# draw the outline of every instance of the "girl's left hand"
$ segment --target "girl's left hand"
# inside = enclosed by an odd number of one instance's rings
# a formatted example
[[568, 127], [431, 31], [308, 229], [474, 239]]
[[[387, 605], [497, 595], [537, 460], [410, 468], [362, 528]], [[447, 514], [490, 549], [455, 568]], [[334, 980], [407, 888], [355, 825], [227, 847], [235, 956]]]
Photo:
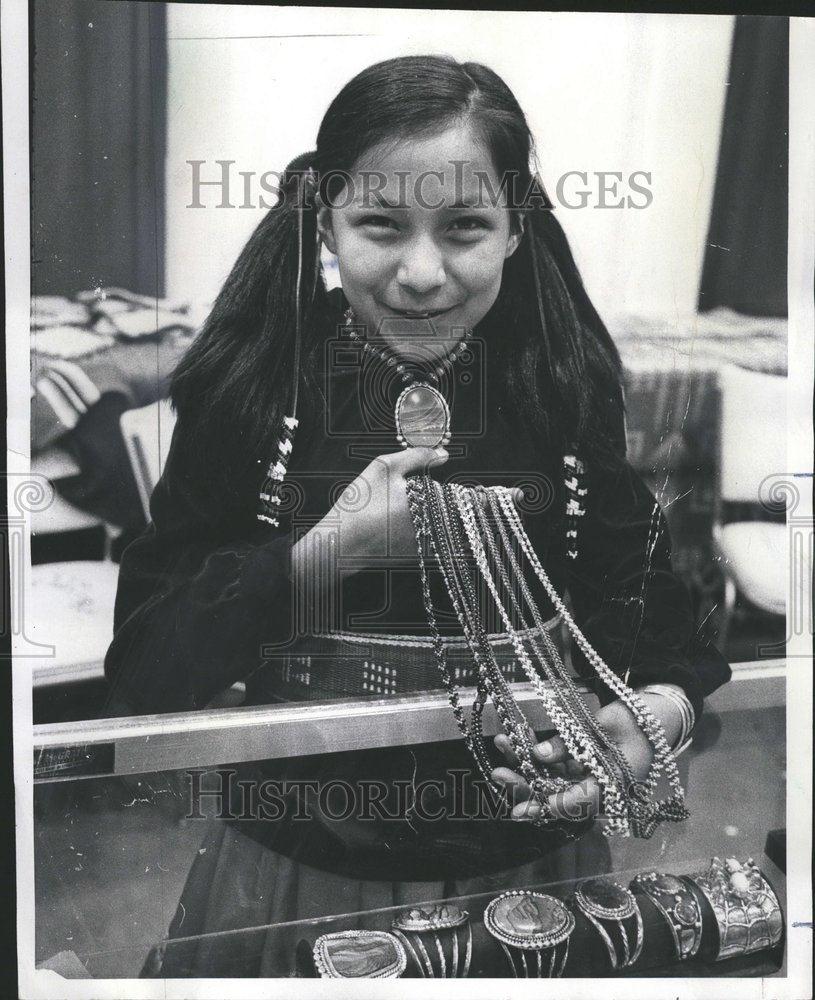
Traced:
[[[555, 816], [572, 821], [580, 821], [599, 814], [601, 803], [599, 783], [584, 766], [572, 758], [559, 735], [555, 736], [535, 746], [534, 757], [554, 773], [575, 779], [575, 785], [547, 799]], [[646, 736], [640, 729], [632, 712], [622, 701], [616, 700], [601, 708], [595, 714], [596, 720], [627, 761], [635, 779], [643, 780], [647, 775], [653, 760], [653, 750]], [[503, 786], [514, 803], [512, 820], [533, 821], [540, 812], [540, 806], [531, 800], [531, 789], [523, 777], [513, 768], [518, 766], [507, 736], [501, 733], [495, 737], [495, 745], [504, 755], [511, 766], [496, 768], [492, 773], [493, 780]], [[668, 699], [658, 694], [640, 693], [641, 698], [663, 727], [669, 746], [674, 746], [681, 730], [682, 720], [678, 708]]]

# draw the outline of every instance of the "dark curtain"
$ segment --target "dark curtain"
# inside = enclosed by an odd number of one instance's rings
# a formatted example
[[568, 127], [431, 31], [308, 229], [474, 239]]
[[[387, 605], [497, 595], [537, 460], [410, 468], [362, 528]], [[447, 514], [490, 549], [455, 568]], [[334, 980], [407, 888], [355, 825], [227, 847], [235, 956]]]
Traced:
[[33, 0], [31, 17], [32, 133], [32, 293], [68, 295], [97, 286], [119, 286], [148, 295], [164, 295], [164, 163], [165, 157], [167, 57], [165, 4], [98, 0]]
[[724, 305], [746, 315], [786, 317], [787, 313], [788, 100], [789, 20], [782, 17], [741, 16], [736, 19], [715, 191], [699, 297], [700, 312]]

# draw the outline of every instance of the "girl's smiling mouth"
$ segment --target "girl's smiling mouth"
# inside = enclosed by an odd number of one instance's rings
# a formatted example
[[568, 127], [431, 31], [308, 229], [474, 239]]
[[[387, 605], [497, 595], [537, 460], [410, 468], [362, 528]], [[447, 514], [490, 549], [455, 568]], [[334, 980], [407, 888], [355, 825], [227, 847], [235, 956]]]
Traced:
[[455, 309], [455, 305], [441, 309], [429, 310], [405, 310], [386, 305], [386, 308], [391, 312], [403, 318], [420, 320], [427, 319], [432, 319], [443, 315]]

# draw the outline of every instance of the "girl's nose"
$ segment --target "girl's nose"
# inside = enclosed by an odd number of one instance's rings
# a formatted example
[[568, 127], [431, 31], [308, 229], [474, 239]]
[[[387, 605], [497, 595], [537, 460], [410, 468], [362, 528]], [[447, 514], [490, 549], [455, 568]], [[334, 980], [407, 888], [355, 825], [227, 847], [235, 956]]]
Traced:
[[443, 285], [446, 280], [446, 273], [442, 257], [433, 240], [414, 240], [405, 250], [397, 270], [397, 280], [401, 286], [422, 296]]

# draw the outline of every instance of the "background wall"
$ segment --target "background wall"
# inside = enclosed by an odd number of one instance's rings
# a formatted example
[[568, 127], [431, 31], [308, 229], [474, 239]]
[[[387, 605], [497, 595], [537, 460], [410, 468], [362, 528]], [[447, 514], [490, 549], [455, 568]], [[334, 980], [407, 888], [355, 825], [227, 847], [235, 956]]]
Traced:
[[[558, 179], [568, 171], [588, 172], [593, 196], [587, 209], [557, 208], [593, 298], [606, 319], [625, 311], [695, 312], [713, 191], [733, 25], [732, 17], [656, 15], [263, 8], [168, 4], [168, 121], [166, 183], [166, 293], [186, 299], [212, 299], [263, 209], [238, 207], [244, 199], [240, 171], [281, 170], [295, 154], [313, 147], [320, 118], [335, 92], [365, 65], [400, 54], [437, 52], [487, 63], [508, 81], [526, 112], [536, 137], [544, 183], [554, 199]], [[650, 172], [653, 201], [646, 210], [598, 208], [596, 171]], [[232, 160], [231, 208], [220, 208], [219, 188], [203, 187], [202, 208], [191, 208], [192, 172], [187, 160], [203, 160], [201, 179], [220, 180], [219, 160]], [[571, 200], [583, 185], [573, 178], [564, 189]], [[256, 176], [251, 201], [255, 206], [260, 189]]]

